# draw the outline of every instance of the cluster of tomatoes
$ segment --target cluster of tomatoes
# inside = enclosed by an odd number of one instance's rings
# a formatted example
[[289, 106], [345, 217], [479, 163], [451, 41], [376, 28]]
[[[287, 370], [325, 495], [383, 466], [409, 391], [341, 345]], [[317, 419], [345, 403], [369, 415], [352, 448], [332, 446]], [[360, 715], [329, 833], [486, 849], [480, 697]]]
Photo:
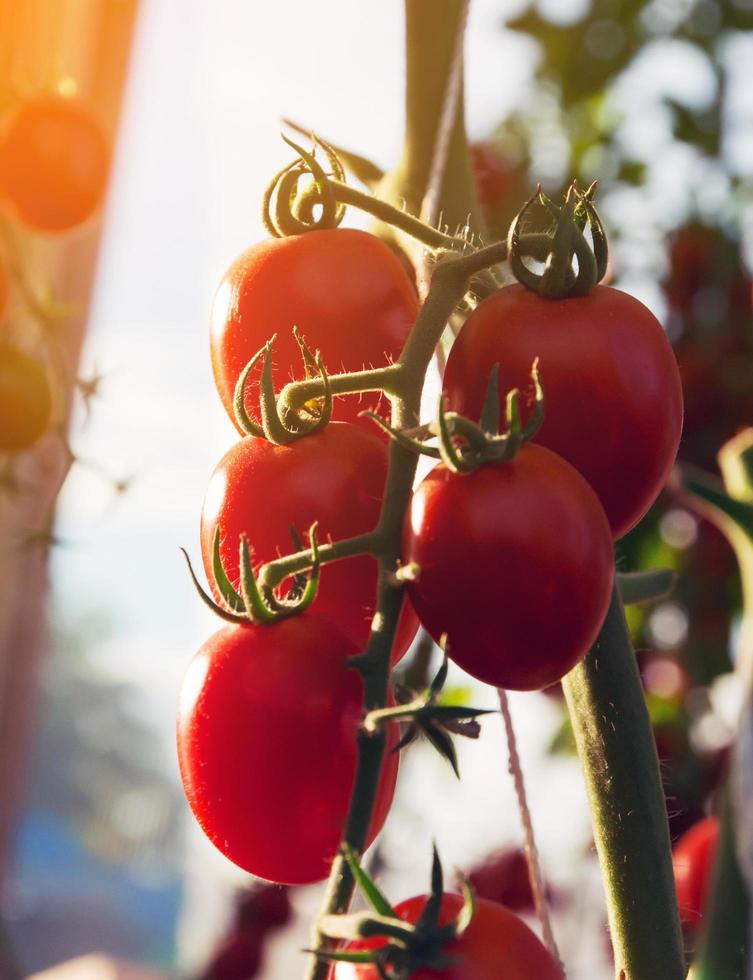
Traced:
[[[415, 490], [405, 513], [401, 545], [406, 597], [392, 652], [393, 665], [406, 652], [419, 622], [437, 640], [445, 636], [450, 657], [476, 678], [504, 689], [536, 690], [558, 681], [593, 645], [606, 614], [613, 586], [613, 542], [637, 523], [658, 495], [675, 457], [682, 423], [682, 399], [677, 365], [660, 324], [641, 303], [618, 290], [597, 286], [586, 294], [548, 300], [518, 283], [499, 289], [477, 305], [453, 344], [443, 378], [444, 399], [454, 419], [470, 420], [450, 446], [460, 466], [440, 461]], [[318, 569], [318, 593], [306, 611], [281, 615], [308, 587], [299, 573], [278, 588], [271, 622], [239, 615], [238, 597], [256, 588], [258, 568], [302, 547], [302, 535], [317, 522], [319, 540], [336, 542], [370, 534], [379, 520], [388, 472], [388, 443], [363, 412], [384, 409], [380, 390], [334, 398], [330, 421], [283, 445], [256, 434], [242, 437], [220, 461], [211, 479], [202, 514], [201, 555], [220, 612], [233, 622], [208, 639], [191, 663], [182, 689], [178, 717], [178, 754], [186, 798], [207, 836], [226, 856], [251, 874], [279, 883], [304, 884], [326, 876], [341, 839], [356, 772], [356, 735], [362, 720], [362, 677], [348, 662], [365, 647], [375, 610], [378, 568], [372, 553], [350, 554]], [[277, 238], [249, 248], [228, 270], [217, 292], [212, 318], [211, 355], [218, 392], [236, 427], [254, 414], [255, 371], [270, 372], [276, 391], [301, 374], [301, 352], [293, 327], [331, 372], [357, 372], [398, 362], [419, 311], [415, 289], [399, 261], [379, 239], [364, 232], [334, 228]], [[378, 833], [389, 808], [397, 776], [398, 754], [386, 752], [368, 839]], [[459, 944], [478, 931], [477, 945], [500, 947], [496, 929], [512, 934], [484, 904]], [[543, 423], [534, 434], [533, 418], [541, 407], [541, 391], [528, 380], [538, 358], [547, 404]], [[559, 967], [539, 943], [537, 949], [544, 976], [561, 976]], [[340, 963], [335, 976], [377, 976], [363, 967]], [[423, 899], [399, 907], [401, 917], [419, 916]], [[488, 417], [507, 417], [508, 429], [501, 437]], [[501, 967], [522, 978], [511, 952]], [[269, 359], [245, 374], [262, 348]], [[316, 419], [316, 399], [303, 408]], [[526, 402], [508, 392], [531, 391]], [[499, 395], [489, 383], [497, 368]]]
[[[85, 104], [79, 100], [55, 95], [46, 95], [19, 102], [0, 123], [0, 207], [27, 231], [43, 235], [66, 233], [87, 220], [101, 203], [107, 179], [109, 156], [107, 141], [100, 124]], [[0, 452], [14, 453], [29, 448], [46, 432], [50, 424], [53, 402], [48, 365], [39, 344], [31, 345], [14, 340], [5, 330], [6, 337], [0, 337]], [[0, 254], [0, 323], [6, 319], [18, 264], [7, 254]], [[4, 236], [6, 249], [11, 248], [9, 236]]]

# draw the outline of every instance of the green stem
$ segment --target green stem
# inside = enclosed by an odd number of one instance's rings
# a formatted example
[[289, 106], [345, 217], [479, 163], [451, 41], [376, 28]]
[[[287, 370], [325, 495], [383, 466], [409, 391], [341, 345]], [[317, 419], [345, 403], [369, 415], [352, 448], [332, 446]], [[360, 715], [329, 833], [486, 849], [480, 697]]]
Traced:
[[[328, 375], [328, 385], [332, 395], [352, 394], [368, 391], [381, 390], [388, 394], [398, 394], [400, 387], [401, 365], [398, 363], [379, 368], [356, 372]], [[278, 401], [280, 405], [297, 411], [308, 401], [322, 396], [324, 392], [324, 383], [322, 378], [317, 377], [288, 383], [279, 394]]]
[[328, 182], [338, 202], [355, 206], [378, 219], [385, 224], [396, 228], [430, 248], [459, 249], [466, 244], [463, 238], [447, 235], [413, 216], [401, 208], [397, 207], [378, 197], [363, 192], [344, 183], [331, 179]]
[[625, 980], [682, 980], [686, 974], [670, 853], [670, 842], [658, 761], [650, 723], [619, 594], [616, 587], [599, 637], [587, 657], [564, 678], [563, 684], [590, 801], [596, 845], [604, 879], [617, 976]]
[[[364, 680], [364, 714], [386, 707], [391, 649], [402, 605], [402, 589], [394, 574], [400, 561], [402, 521], [411, 496], [417, 461], [417, 455], [396, 442], [390, 444], [389, 469], [380, 519], [375, 532], [382, 546], [379, 562], [379, 584], [376, 612], [366, 650], [357, 663]], [[418, 424], [422, 387], [434, 350], [447, 321], [466, 290], [469, 277], [489, 259], [495, 262], [503, 246], [485, 250], [482, 258], [472, 255], [447, 260], [435, 268], [429, 292], [399, 361], [404, 384], [403, 397], [393, 397], [391, 423], [396, 428], [408, 428]], [[357, 740], [357, 771], [343, 839], [357, 855], [363, 853], [374, 804], [388, 734], [381, 728], [372, 734], [361, 727]], [[348, 909], [354, 891], [354, 878], [341, 853], [333, 863], [321, 915], [341, 914]], [[312, 955], [307, 980], [326, 980], [329, 968], [326, 963]], [[311, 941], [314, 949], [327, 949], [330, 942], [317, 927]]]
[[[435, 146], [437, 125], [440, 119], [461, 8], [461, 0], [445, 0], [439, 5], [436, 0], [405, 0], [407, 61], [406, 68], [406, 124], [403, 156], [396, 169], [387, 174], [378, 189], [378, 195], [413, 214], [418, 214], [427, 186]], [[440, 198], [442, 220], [452, 230], [469, 224], [477, 232], [483, 231], [483, 220], [475, 194], [466, 137], [461, 96], [450, 143]]]
[[[260, 587], [275, 588], [286, 578], [311, 568], [314, 563], [314, 556], [310, 547], [264, 564], [257, 574], [257, 580]], [[381, 554], [381, 538], [377, 533], [372, 532], [320, 545], [317, 550], [317, 557], [320, 564], [326, 564], [356, 555], [369, 553], [375, 555]]]

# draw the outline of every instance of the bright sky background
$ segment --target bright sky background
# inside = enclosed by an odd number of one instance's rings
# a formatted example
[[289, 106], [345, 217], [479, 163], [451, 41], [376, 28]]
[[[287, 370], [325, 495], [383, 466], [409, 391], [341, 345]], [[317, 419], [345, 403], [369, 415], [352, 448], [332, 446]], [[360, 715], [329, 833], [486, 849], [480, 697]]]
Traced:
[[[397, 157], [402, 133], [403, 48], [402, 2], [387, 0], [377, 5], [328, 0], [326, 5], [289, 0], [144, 0], [108, 215], [97, 288], [82, 368], [104, 371], [106, 385], [87, 426], [75, 423], [72, 440], [77, 449], [120, 477], [134, 476], [130, 492], [116, 500], [107, 484], [84, 468], [75, 468], [61, 496], [59, 533], [73, 545], [54, 552], [55, 605], [69, 617], [94, 609], [108, 610], [115, 626], [96, 654], [107, 669], [142, 686], [145, 710], [159, 734], [166, 765], [175, 772], [173, 736], [176, 695], [186, 666], [199, 644], [219, 625], [194, 595], [177, 548], [183, 544], [198, 557], [198, 523], [203, 496], [212, 468], [236, 437], [214, 391], [208, 354], [208, 319], [214, 289], [228, 263], [263, 234], [258, 215], [261, 195], [269, 176], [290, 158], [279, 137], [281, 115], [288, 115], [388, 166]], [[487, 840], [517, 840], [519, 834], [499, 718], [486, 722], [483, 743], [460, 746], [465, 779], [460, 790], [440, 763], [428, 758], [405, 774], [402, 797], [410, 819], [386, 830], [408, 866], [395, 897], [425, 887], [431, 836], [436, 836], [448, 867], [480, 855]], [[585, 805], [575, 763], [538, 761], [537, 756], [550, 735], [555, 713], [542, 698], [531, 696], [514, 700], [529, 780], [533, 809], [548, 867], [557, 876], [582, 863]], [[526, 44], [502, 35], [497, 26], [514, 5], [500, 0], [473, 0], [467, 45], [469, 124], [472, 135], [481, 136], [511, 107], [529, 70]], [[212, 895], [226, 886], [228, 864], [190, 830], [192, 881], [186, 915], [186, 955], [201, 955], [216, 922]], [[268, 980], [289, 976], [299, 958], [279, 949]], [[582, 974], [573, 958], [571, 977], [595, 980], [593, 960], [582, 950]], [[306, 921], [301, 922], [300, 946], [305, 942]], [[312, 909], [317, 897], [301, 898]]]

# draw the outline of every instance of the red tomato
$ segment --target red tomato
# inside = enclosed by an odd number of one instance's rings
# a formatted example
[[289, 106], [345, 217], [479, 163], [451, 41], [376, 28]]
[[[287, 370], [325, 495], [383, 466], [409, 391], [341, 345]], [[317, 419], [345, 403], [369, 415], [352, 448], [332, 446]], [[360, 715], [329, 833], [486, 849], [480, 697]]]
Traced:
[[517, 283], [503, 288], [482, 302], [467, 320], [451, 350], [443, 380], [450, 408], [476, 420], [479, 416], [490, 371], [499, 362], [499, 384], [502, 408], [506, 392], [515, 387], [526, 390], [532, 361], [538, 355], [546, 400], [546, 416], [535, 441], [565, 458], [588, 480], [601, 500], [615, 538], [621, 537], [641, 519], [662, 488], [675, 458], [682, 426], [682, 393], [677, 365], [663, 330], [651, 312], [636, 299], [614, 288], [597, 286], [588, 296], [546, 301]]
[[[475, 915], [464, 934], [444, 947], [444, 953], [454, 961], [444, 969], [420, 969], [412, 974], [411, 980], [564, 980], [564, 972], [541, 942], [523, 921], [502, 905], [478, 898]], [[377, 980], [379, 975], [376, 968], [370, 964], [337, 963], [331, 970], [331, 980]], [[416, 923], [427, 902], [427, 896], [416, 896], [397, 905], [395, 911], [404, 922]], [[462, 898], [454, 894], [444, 894], [439, 924], [446, 924], [456, 917], [462, 905]], [[375, 949], [385, 944], [381, 939], [350, 941], [345, 948], [350, 950]]]
[[[282, 447], [250, 436], [235, 444], [219, 463], [211, 479], [204, 504], [201, 527], [202, 554], [208, 580], [213, 584], [212, 547], [215, 528], [220, 526], [222, 564], [235, 587], [239, 585], [239, 535], [246, 533], [257, 566], [295, 550], [290, 531], [291, 526], [303, 537], [315, 520], [319, 522], [319, 542], [342, 539], [370, 532], [378, 522], [387, 470], [387, 450], [383, 442], [371, 433], [346, 423], [331, 423], [321, 431]], [[336, 623], [360, 649], [366, 644], [374, 611], [377, 586], [377, 562], [372, 556], [362, 555], [325, 565], [321, 570], [319, 590], [312, 609], [317, 615]], [[417, 618], [406, 601], [394, 650], [397, 660], [405, 652], [417, 631]]]
[[610, 599], [613, 576], [612, 544], [608, 524], [594, 492], [572, 466], [546, 449], [527, 443], [511, 462], [481, 466], [470, 473], [453, 474], [443, 465], [436, 466], [415, 491], [405, 519], [403, 534], [403, 560], [420, 566], [417, 581], [408, 583], [408, 594], [423, 625], [435, 639], [447, 632], [450, 659], [476, 678], [499, 687], [521, 690], [541, 689], [557, 681], [585, 655], [601, 627]]
[[[301, 354], [291, 329], [296, 325], [311, 351], [320, 349], [326, 369], [332, 373], [382, 366], [398, 358], [419, 309], [415, 290], [397, 258], [381, 240], [366, 232], [348, 229], [311, 231], [302, 235], [264, 241], [245, 251], [228, 270], [216, 294], [211, 322], [211, 355], [217, 388], [227, 412], [234, 421], [233, 400], [237, 378], [252, 356], [276, 333], [273, 357], [275, 383], [279, 390], [290, 380], [303, 377]], [[335, 398], [332, 417], [375, 429], [374, 423], [357, 417], [362, 410], [378, 410], [384, 399], [378, 391]], [[252, 418], [259, 417], [255, 385], [247, 385], [247, 408]]]
[[697, 823], [681, 837], [673, 849], [673, 866], [680, 917], [684, 927], [694, 934], [699, 930], [710, 892], [713, 868], [719, 836], [719, 820], [711, 815]]
[[502, 203], [509, 204], [513, 197], [517, 198], [518, 184], [514, 170], [494, 145], [487, 142], [478, 142], [471, 145], [469, 149], [476, 192], [481, 205], [485, 207], [498, 205]]
[[0, 137], [0, 193], [20, 219], [34, 231], [61, 232], [71, 229], [88, 218], [102, 201], [108, 173], [109, 151], [101, 126], [86, 105], [79, 100], [47, 95], [20, 104], [7, 121]]
[[470, 883], [478, 897], [499, 903], [514, 911], [534, 910], [534, 899], [531, 887], [528, 866], [524, 852], [519, 848], [508, 847], [488, 855], [486, 859], [471, 870], [468, 876]]
[[8, 344], [0, 344], [0, 452], [16, 452], [29, 448], [42, 436], [49, 426], [51, 411], [51, 394], [46, 374], [43, 368], [36, 360], [17, 348]]
[[[356, 735], [361, 719], [362, 679], [345, 661], [358, 649], [331, 624], [306, 613], [264, 626], [230, 626], [215, 633], [200, 649], [189, 668], [182, 687], [177, 724], [178, 757], [186, 797], [202, 829], [223, 854], [247, 872], [277, 883], [304, 884], [325, 878], [341, 838], [356, 770]], [[385, 820], [394, 792], [398, 762], [397, 755], [387, 752], [369, 837], [372, 841]]]

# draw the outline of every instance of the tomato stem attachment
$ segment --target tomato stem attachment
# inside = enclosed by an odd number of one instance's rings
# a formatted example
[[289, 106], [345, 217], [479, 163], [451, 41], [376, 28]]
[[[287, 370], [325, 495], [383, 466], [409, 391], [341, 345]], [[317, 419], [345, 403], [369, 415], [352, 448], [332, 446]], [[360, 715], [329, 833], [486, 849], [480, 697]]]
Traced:
[[[545, 299], [558, 299], [586, 295], [605, 275], [608, 258], [606, 234], [592, 201], [595, 183], [584, 192], [580, 192], [574, 183], [568, 188], [563, 204], [559, 207], [538, 188], [534, 194], [523, 206], [511, 224], [508, 237], [510, 268], [519, 282]], [[545, 266], [539, 274], [524, 262], [525, 256]], [[587, 241], [583, 231], [588, 225], [592, 244]], [[577, 265], [577, 272], [573, 267], [573, 260]]]
[[448, 659], [445, 653], [442, 665], [428, 688], [419, 694], [403, 687], [396, 687], [395, 693], [398, 705], [370, 711], [365, 717], [363, 723], [364, 730], [370, 733], [376, 732], [379, 726], [398, 721], [408, 722], [406, 729], [393, 751], [399, 751], [422, 734], [430, 743], [450, 764], [456, 777], [460, 778], [458, 760], [454, 744], [448, 733], [474, 739], [480, 736], [480, 726], [476, 718], [494, 712], [490, 710], [457, 705], [442, 705], [439, 698], [448, 673]]
[[261, 623], [271, 623], [302, 612], [312, 604], [318, 591], [321, 564], [317, 534], [317, 523], [313, 522], [309, 531], [310, 553], [309, 574], [302, 588], [293, 595], [280, 600], [274, 593], [274, 589], [258, 580], [253, 569], [247, 535], [241, 534], [239, 544], [240, 592], [235, 590], [222, 565], [220, 545], [220, 529], [216, 526], [213, 538], [212, 567], [216, 587], [225, 603], [225, 607], [215, 601], [204, 589], [198, 580], [187, 552], [181, 548], [194, 585], [200, 597], [210, 609], [223, 619], [236, 624]]
[[379, 937], [387, 938], [388, 942], [375, 950], [310, 950], [323, 962], [371, 963], [385, 980], [411, 976], [422, 969], [443, 970], [451, 966], [453, 961], [442, 952], [445, 945], [461, 937], [471, 923], [475, 913], [475, 895], [467, 879], [461, 876], [459, 882], [464, 901], [455, 918], [445, 925], [440, 925], [440, 915], [444, 893], [443, 871], [435, 844], [433, 850], [430, 893], [420, 916], [414, 925], [400, 918], [372, 879], [360, 864], [356, 853], [346, 844], [342, 844], [341, 855], [371, 908], [365, 911], [348, 915], [322, 915], [318, 923], [320, 932], [332, 939], [351, 940]]
[[[386, 707], [391, 651], [403, 600], [402, 585], [394, 573], [400, 567], [402, 522], [412, 490], [418, 455], [412, 450], [394, 440], [390, 444], [388, 474], [380, 517], [375, 533], [379, 542], [379, 585], [376, 610], [368, 643], [356, 665], [364, 680], [364, 714]], [[472, 277], [502, 260], [506, 254], [505, 243], [498, 243], [464, 255], [443, 255], [433, 268], [429, 290], [396, 366], [399, 371], [399, 393], [393, 396], [390, 424], [396, 430], [410, 430], [418, 425], [421, 393], [425, 376], [446, 323], [465, 294]], [[356, 854], [361, 854], [364, 847], [386, 744], [386, 734], [379, 725], [373, 735], [361, 727], [357, 736], [358, 759], [355, 782], [343, 838]], [[334, 858], [321, 915], [340, 915], [348, 909], [354, 888], [354, 879], [342, 852]], [[332, 943], [317, 926], [312, 945], [315, 951], [307, 973], [308, 980], [324, 980], [328, 969], [325, 959]]]
[[[332, 411], [332, 394], [329, 378], [319, 352], [312, 354], [295, 326], [293, 332], [302, 354], [306, 378], [309, 379], [314, 371], [318, 372], [321, 389], [319, 397], [320, 404], [313, 408], [302, 404], [297, 411], [276, 395], [272, 373], [272, 357], [276, 333], [266, 343], [249, 361], [239, 376], [234, 393], [233, 403], [235, 415], [238, 425], [245, 434], [264, 439], [278, 445], [285, 445], [320, 430], [330, 422]], [[246, 391], [250, 373], [261, 360], [262, 372], [259, 387], [260, 423], [253, 421], [249, 415], [246, 406]], [[304, 420], [299, 413], [304, 410], [311, 416]]]

